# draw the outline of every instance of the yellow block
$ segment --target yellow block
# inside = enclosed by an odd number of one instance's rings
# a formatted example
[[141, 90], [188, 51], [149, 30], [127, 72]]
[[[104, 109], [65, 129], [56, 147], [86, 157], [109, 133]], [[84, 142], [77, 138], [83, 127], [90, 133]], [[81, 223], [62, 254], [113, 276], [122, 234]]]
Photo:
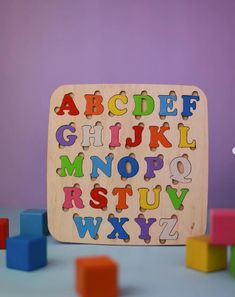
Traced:
[[205, 272], [210, 272], [219, 270], [226, 269], [227, 265], [227, 246], [217, 246], [209, 244], [209, 236], [204, 235], [202, 236], [192, 237], [187, 239], [186, 246], [186, 266], [190, 268]]

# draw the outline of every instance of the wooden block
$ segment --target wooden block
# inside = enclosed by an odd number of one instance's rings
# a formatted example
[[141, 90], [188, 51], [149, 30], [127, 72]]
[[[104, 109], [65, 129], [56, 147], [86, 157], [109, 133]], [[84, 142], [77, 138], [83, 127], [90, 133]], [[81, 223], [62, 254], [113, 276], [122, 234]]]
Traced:
[[21, 235], [19, 236], [11, 237], [7, 240], [6, 257], [6, 264], [8, 268], [26, 271], [31, 271], [43, 267], [47, 264], [47, 241], [46, 237], [42, 236], [26, 235]]
[[21, 211], [20, 218], [20, 234], [25, 235], [48, 236], [47, 216], [47, 212], [46, 210], [34, 209], [29, 209], [22, 212]]
[[0, 218], [0, 249], [5, 249], [6, 247], [6, 241], [9, 236], [9, 222], [8, 218]]
[[118, 297], [118, 265], [114, 260], [107, 256], [95, 256], [93, 257], [88, 257], [80, 258], [76, 259], [75, 264], [76, 268], [75, 269], [76, 273], [75, 278], [75, 285], [77, 293], [82, 297]]
[[231, 275], [235, 278], [235, 246], [231, 246], [231, 250], [230, 263], [230, 271]]
[[190, 268], [204, 272], [209, 272], [221, 270], [226, 269], [227, 265], [227, 248], [223, 246], [214, 246], [209, 243], [209, 236], [205, 235], [201, 236], [193, 237], [187, 239], [186, 246], [186, 266]]
[[212, 244], [219, 245], [235, 245], [235, 209], [211, 209], [210, 216], [210, 241]]
[[126, 245], [170, 245], [185, 244], [187, 237], [205, 234], [207, 218], [208, 154], [207, 99], [202, 90], [194, 86], [137, 84], [86, 84], [84, 85], [63, 85], [56, 89], [51, 96], [49, 115], [47, 177], [48, 223], [51, 235], [58, 241], [80, 243]]

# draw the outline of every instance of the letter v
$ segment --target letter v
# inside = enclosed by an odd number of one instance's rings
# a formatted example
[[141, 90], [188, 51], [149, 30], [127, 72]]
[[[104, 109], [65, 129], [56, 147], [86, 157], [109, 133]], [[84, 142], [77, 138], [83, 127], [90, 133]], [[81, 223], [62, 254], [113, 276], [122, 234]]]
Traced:
[[180, 196], [177, 196], [177, 189], [170, 186], [166, 187], [166, 192], [167, 192], [172, 203], [174, 208], [177, 210], [180, 209], [181, 206], [184, 199], [185, 199], [186, 195], [189, 191], [189, 189], [187, 188], [183, 188], [182, 187]]

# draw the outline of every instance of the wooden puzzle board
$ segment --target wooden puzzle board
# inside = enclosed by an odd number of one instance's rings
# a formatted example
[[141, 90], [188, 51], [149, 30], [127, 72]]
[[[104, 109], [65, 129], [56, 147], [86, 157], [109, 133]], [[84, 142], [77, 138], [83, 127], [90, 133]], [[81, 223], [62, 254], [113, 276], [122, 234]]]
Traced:
[[[55, 239], [64, 242], [125, 245], [171, 245], [184, 244], [187, 237], [204, 233], [206, 227], [208, 180], [208, 135], [207, 102], [205, 94], [198, 87], [175, 85], [122, 84], [102, 85], [88, 84], [86, 85], [63, 85], [56, 89], [51, 96], [49, 116], [48, 145], [47, 178], [48, 222], [50, 232]], [[102, 126], [101, 146], [94, 146], [95, 138], [90, 138], [90, 146], [84, 146], [85, 131], [83, 126]], [[137, 114], [136, 103], [141, 97], [151, 96], [154, 102], [153, 112], [147, 115], [138, 116], [132, 115], [135, 110]], [[90, 116], [84, 114], [87, 110], [87, 103], [89, 98], [85, 100], [85, 95], [95, 95], [94, 103], [102, 96], [103, 113]], [[76, 136], [75, 142], [71, 145], [61, 145], [58, 140], [58, 128], [70, 125], [69, 130], [65, 129], [62, 134], [65, 142], [69, 143], [70, 136]], [[142, 140], [140, 144], [129, 147], [125, 141], [130, 137], [132, 145], [136, 143], [134, 126], [142, 126]], [[120, 192], [114, 194], [114, 188], [127, 188], [131, 190], [126, 195], [126, 209], [123, 202], [119, 204]], [[79, 163], [69, 172], [67, 165], [68, 161], [72, 164], [79, 154], [84, 158], [80, 168], [75, 168]], [[168, 141], [160, 137], [162, 141], [154, 141], [156, 134], [157, 125], [159, 133], [161, 127], [167, 127], [163, 133]], [[186, 117], [180, 114], [187, 109], [184, 105], [186, 101], [190, 103], [190, 111], [193, 115]], [[126, 111], [123, 115], [113, 115], [110, 111], [111, 101], [115, 103], [115, 112]], [[119, 137], [112, 135], [110, 127], [118, 124]], [[149, 107], [145, 100], [141, 100], [141, 109], [143, 114]], [[74, 104], [79, 113], [71, 116], [71, 100]], [[111, 157], [111, 173], [108, 177], [107, 156]], [[137, 173], [131, 177], [126, 178], [121, 176], [122, 171], [128, 176], [133, 174], [137, 163]], [[184, 181], [178, 181], [172, 177], [176, 173]], [[98, 188], [98, 193], [91, 197], [91, 192], [94, 188]], [[189, 100], [182, 100], [182, 96], [195, 96]], [[90, 178], [93, 171], [99, 174], [97, 178]], [[99, 168], [100, 163], [97, 159], [103, 161], [104, 171]], [[119, 142], [119, 146], [111, 147], [110, 142]], [[102, 208], [93, 208], [102, 205], [105, 201], [106, 197], [106, 206]], [[153, 157], [149, 164], [144, 158]], [[85, 229], [91, 223], [91, 232]], [[150, 127], [155, 126], [155, 130], [150, 133]], [[93, 162], [90, 158], [95, 156], [97, 162]], [[98, 114], [98, 109], [94, 108], [93, 112]], [[65, 96], [70, 99], [66, 104]], [[92, 127], [89, 133], [95, 133]], [[73, 176], [81, 174], [81, 167], [83, 176]], [[132, 98], [137, 94], [136, 101]], [[182, 157], [188, 161], [182, 162]], [[148, 178], [151, 174], [156, 176]], [[62, 165], [61, 155], [64, 160]], [[146, 208], [140, 207], [147, 204]], [[118, 205], [124, 208], [118, 209]], [[175, 109], [177, 114], [173, 115]], [[190, 128], [181, 128], [185, 126]]]

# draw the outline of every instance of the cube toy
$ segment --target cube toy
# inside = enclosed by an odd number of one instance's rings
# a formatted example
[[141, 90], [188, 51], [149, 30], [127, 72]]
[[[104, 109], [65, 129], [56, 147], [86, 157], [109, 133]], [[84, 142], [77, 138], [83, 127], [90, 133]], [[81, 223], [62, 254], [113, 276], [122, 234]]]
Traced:
[[77, 293], [82, 297], [117, 297], [118, 293], [118, 266], [116, 262], [107, 256], [96, 256], [94, 257], [89, 257], [79, 258], [75, 260], [76, 269], [75, 284]]
[[209, 243], [209, 236], [204, 235], [202, 236], [192, 237], [187, 239], [186, 246], [186, 266], [190, 268], [198, 270], [204, 272], [210, 272], [219, 270], [226, 269], [227, 265], [227, 248], [223, 246], [214, 246]]
[[9, 220], [6, 218], [0, 218], [0, 249], [5, 249], [6, 247], [6, 241], [9, 236]]
[[230, 266], [230, 271], [231, 275], [235, 278], [235, 246], [231, 246], [231, 251]]
[[22, 212], [21, 211], [20, 218], [20, 234], [25, 235], [31, 235], [44, 236], [48, 235], [47, 215], [47, 211], [45, 210], [33, 209], [29, 209]]
[[215, 245], [235, 245], [235, 209], [212, 209], [210, 215], [211, 215], [210, 236], [210, 242]]
[[47, 241], [46, 237], [42, 236], [26, 235], [19, 235], [21, 236], [12, 237], [7, 240], [6, 257], [6, 263], [7, 267], [19, 270], [27, 271], [31, 271], [42, 267], [47, 264]]

